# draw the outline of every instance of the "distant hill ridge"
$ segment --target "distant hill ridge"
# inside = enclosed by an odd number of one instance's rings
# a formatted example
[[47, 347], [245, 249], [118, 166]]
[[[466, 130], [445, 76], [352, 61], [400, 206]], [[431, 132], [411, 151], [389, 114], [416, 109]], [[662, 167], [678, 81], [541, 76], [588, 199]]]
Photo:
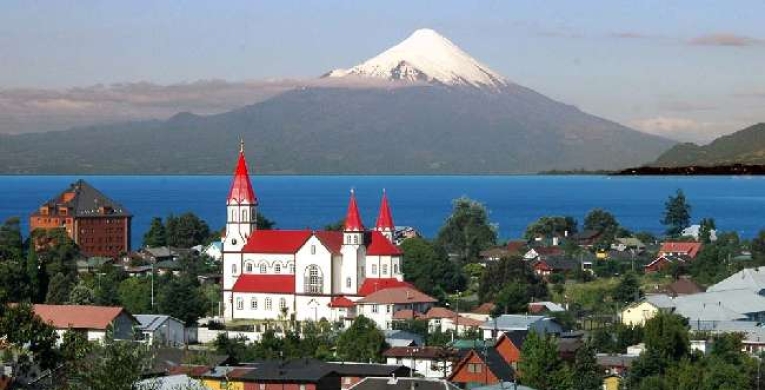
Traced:
[[751, 165], [765, 165], [765, 123], [759, 123], [736, 132], [717, 138], [708, 145], [700, 146], [690, 143], [685, 143], [676, 145], [664, 153], [654, 162], [648, 165], [658, 167], [707, 166], [740, 164]]

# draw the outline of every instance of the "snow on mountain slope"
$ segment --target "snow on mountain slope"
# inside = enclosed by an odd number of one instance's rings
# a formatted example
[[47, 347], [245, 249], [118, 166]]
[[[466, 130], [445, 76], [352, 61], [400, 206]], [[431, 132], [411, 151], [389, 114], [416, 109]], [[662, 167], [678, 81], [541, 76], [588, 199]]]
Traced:
[[419, 29], [406, 39], [382, 53], [350, 69], [336, 69], [323, 76], [333, 78], [351, 76], [369, 77], [392, 80], [419, 81], [449, 85], [467, 85], [481, 88], [482, 87], [498, 88], [510, 84], [502, 76], [479, 62], [463, 51], [453, 43], [433, 30], [429, 29]]

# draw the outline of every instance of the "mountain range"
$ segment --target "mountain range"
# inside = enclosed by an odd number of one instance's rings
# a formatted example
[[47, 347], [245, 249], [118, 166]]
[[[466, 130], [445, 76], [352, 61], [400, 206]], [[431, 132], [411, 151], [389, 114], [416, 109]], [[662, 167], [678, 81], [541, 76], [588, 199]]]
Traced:
[[327, 71], [323, 79], [238, 109], [214, 115], [180, 113], [167, 120], [140, 121], [75, 128], [66, 131], [0, 136], [0, 173], [154, 173], [158, 174], [193, 173], [227, 173], [242, 137], [255, 172], [307, 174], [365, 173], [374, 174], [492, 174], [584, 169], [618, 169], [650, 162], [676, 142], [646, 134], [584, 112], [514, 83], [468, 55], [456, 45], [433, 30], [423, 29], [377, 56], [348, 69]]

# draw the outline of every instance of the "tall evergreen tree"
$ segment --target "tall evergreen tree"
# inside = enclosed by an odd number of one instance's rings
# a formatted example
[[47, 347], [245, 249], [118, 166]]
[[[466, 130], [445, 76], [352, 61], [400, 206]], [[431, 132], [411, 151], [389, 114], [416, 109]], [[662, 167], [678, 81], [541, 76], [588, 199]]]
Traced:
[[351, 326], [341, 334], [337, 341], [337, 354], [339, 358], [345, 361], [364, 362], [380, 362], [383, 350], [386, 348], [385, 337], [372, 320], [361, 315], [356, 318]]
[[463, 263], [477, 260], [480, 251], [497, 244], [497, 235], [496, 228], [489, 221], [487, 209], [483, 204], [465, 197], [454, 200], [452, 213], [440, 229], [435, 243], [445, 250], [447, 254], [453, 254]]
[[671, 237], [679, 237], [683, 230], [689, 226], [690, 226], [691, 214], [691, 206], [687, 203], [686, 198], [682, 190], [678, 189], [675, 195], [669, 197], [665, 204], [665, 211], [661, 223], [666, 226], [666, 234]]
[[167, 245], [167, 236], [165, 228], [162, 219], [158, 217], [154, 217], [151, 222], [150, 228], [145, 234], [143, 238], [143, 243], [145, 247], [158, 247]]
[[597, 363], [596, 355], [596, 351], [590, 343], [586, 343], [578, 349], [575, 356], [575, 361], [573, 367], [573, 390], [595, 390], [601, 388], [602, 384], [602, 378], [601, 370]]
[[22, 259], [23, 253], [23, 243], [20, 225], [20, 219], [17, 217], [10, 217], [0, 227], [0, 261], [9, 260], [18, 260]]
[[532, 331], [527, 336], [522, 346], [521, 357], [518, 368], [521, 379], [521, 383], [530, 387], [540, 390], [555, 390], [560, 388], [558, 382], [563, 365], [558, 353], [558, 349], [557, 344], [553, 338], [548, 335], [540, 335]]

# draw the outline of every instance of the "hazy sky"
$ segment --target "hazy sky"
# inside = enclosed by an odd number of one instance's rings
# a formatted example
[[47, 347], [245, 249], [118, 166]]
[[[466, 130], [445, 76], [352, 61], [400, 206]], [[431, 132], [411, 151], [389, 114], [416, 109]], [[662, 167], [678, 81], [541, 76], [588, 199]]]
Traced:
[[396, 1], [170, 1], [58, 1], [4, 0], [0, 10], [0, 90], [23, 88], [65, 89], [77, 86], [143, 81], [167, 85], [204, 79], [245, 80], [315, 77], [333, 68], [351, 66], [397, 43], [418, 28], [430, 26], [472, 55], [515, 82], [598, 115], [645, 130], [686, 139], [703, 139], [765, 120], [765, 3], [761, 0], [739, 1], [634, 1]]

